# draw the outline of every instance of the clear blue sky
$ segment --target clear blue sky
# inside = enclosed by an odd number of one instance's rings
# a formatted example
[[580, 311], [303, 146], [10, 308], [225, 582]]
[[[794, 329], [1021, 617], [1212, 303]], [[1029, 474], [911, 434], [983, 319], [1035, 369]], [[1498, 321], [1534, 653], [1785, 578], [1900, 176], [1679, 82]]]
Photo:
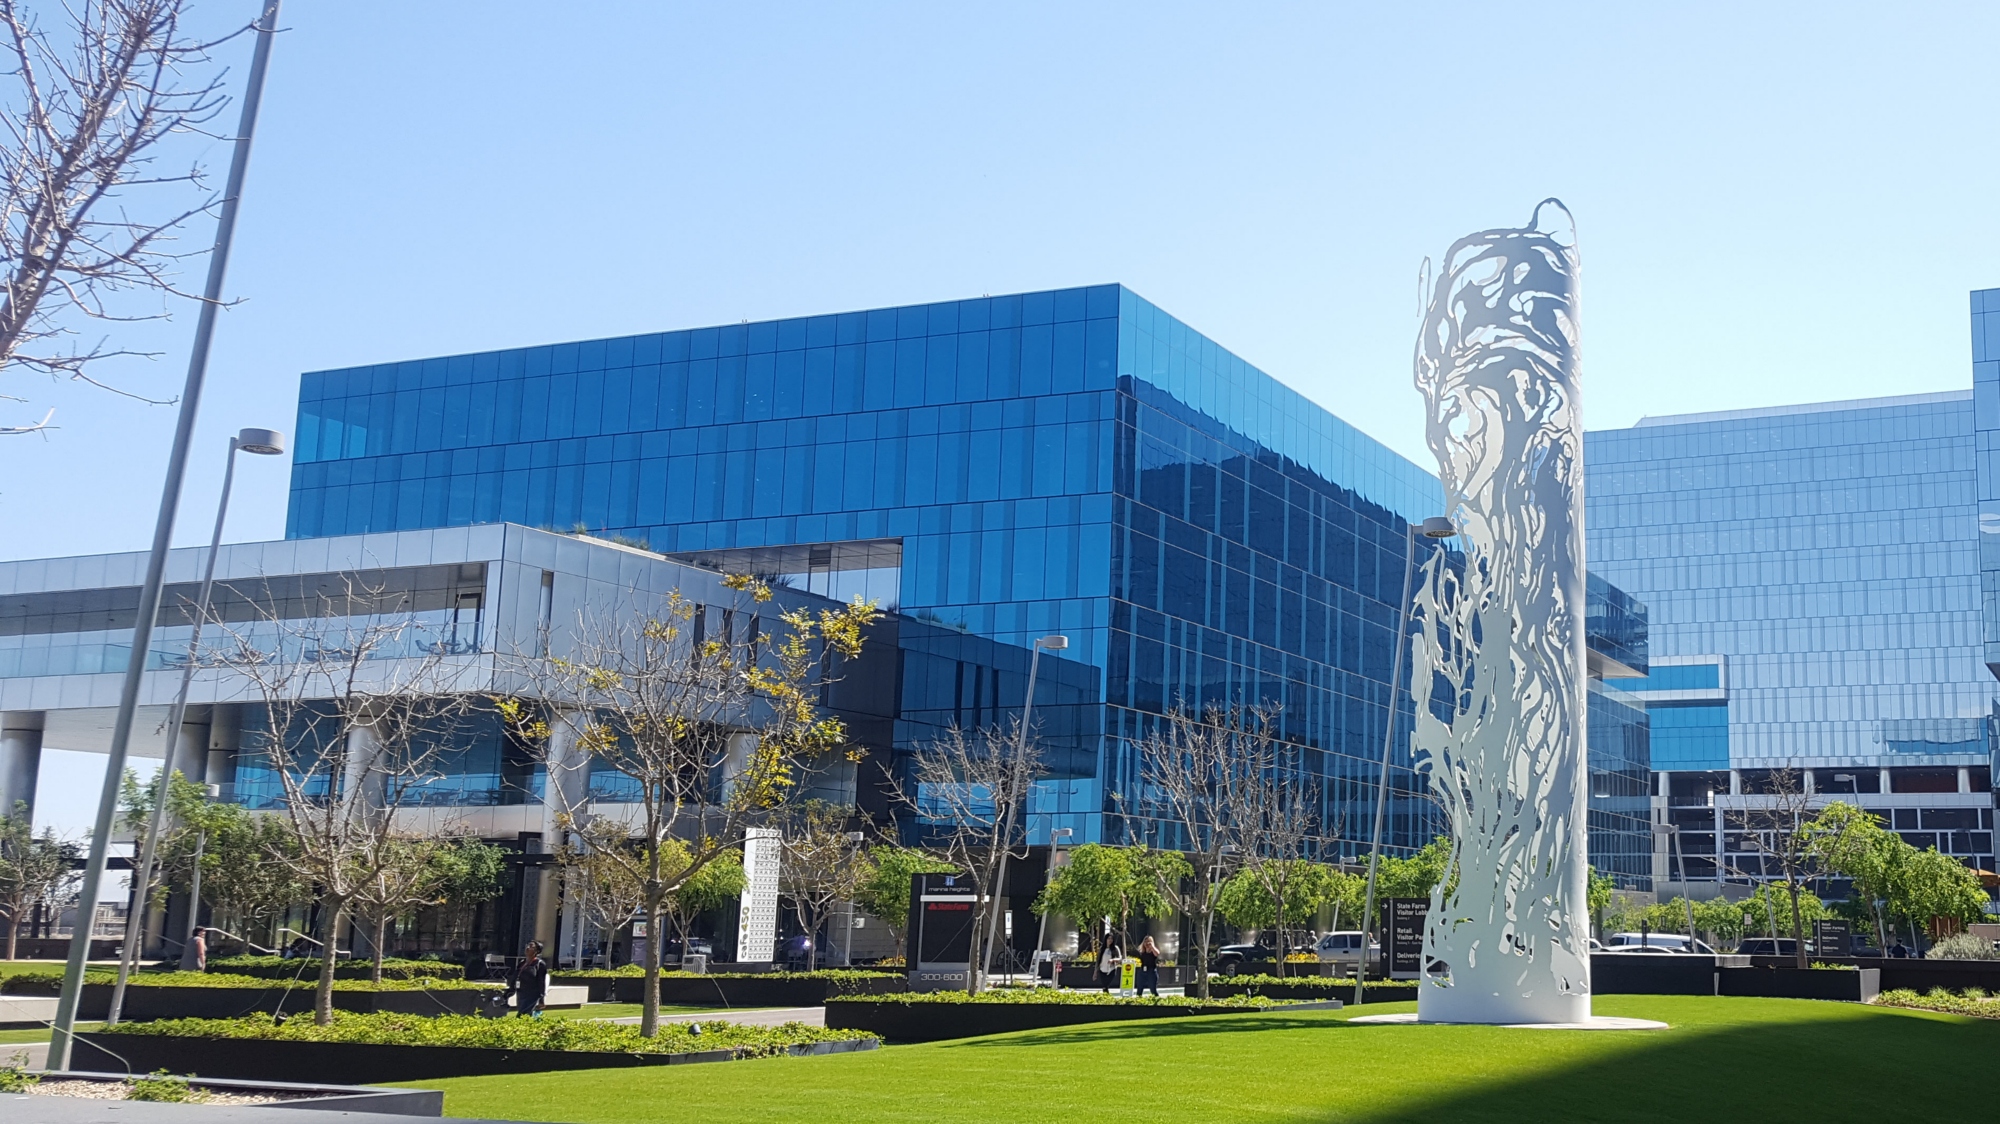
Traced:
[[[1426, 466], [1410, 369], [1418, 262], [1469, 229], [1522, 222], [1543, 195], [1561, 195], [1578, 215], [1585, 261], [1586, 415], [1592, 427], [1626, 425], [1644, 415], [1968, 386], [1967, 289], [2000, 284], [2000, 145], [1994, 144], [1996, 6], [1770, 5], [1334, 5], [397, 3], [291, 0], [275, 57], [229, 287], [244, 303], [223, 317], [180, 542], [204, 538], [226, 433], [252, 423], [291, 429], [298, 372], [372, 361], [1117, 279]], [[64, 427], [44, 439], [0, 440], [0, 558], [143, 548], [173, 414], [75, 388], [31, 387]], [[243, 467], [232, 540], [282, 534], [285, 465], [261, 460]], [[166, 397], [178, 387], [193, 317], [184, 313], [163, 339], [169, 354], [125, 377]], [[254, 0], [204, 0], [204, 18], [248, 17]]]
[[[1472, 229], [1524, 222], [1540, 197], [1561, 195], [1577, 214], [1585, 259], [1586, 418], [1593, 427], [1628, 425], [1640, 416], [1969, 386], [1967, 290], [2000, 284], [2000, 101], [1992, 75], [2000, 7], [1985, 5], [1384, 5], [734, 5], [291, 0], [276, 53], [229, 282], [241, 304], [223, 318], [179, 542], [205, 539], [226, 435], [247, 424], [292, 428], [298, 372], [388, 359], [1118, 280], [1428, 467], [1410, 369], [1418, 262]], [[173, 414], [75, 387], [28, 387], [63, 426], [46, 439], [0, 439], [0, 558], [144, 548]], [[281, 535], [286, 465], [255, 458], [243, 466], [231, 539]], [[94, 790], [85, 762], [50, 754], [43, 818], [80, 830]], [[193, 316], [185, 313], [158, 338], [168, 354], [122, 377], [164, 398], [179, 387]], [[200, 15], [216, 24], [254, 13], [254, 0], [205, 0]]]

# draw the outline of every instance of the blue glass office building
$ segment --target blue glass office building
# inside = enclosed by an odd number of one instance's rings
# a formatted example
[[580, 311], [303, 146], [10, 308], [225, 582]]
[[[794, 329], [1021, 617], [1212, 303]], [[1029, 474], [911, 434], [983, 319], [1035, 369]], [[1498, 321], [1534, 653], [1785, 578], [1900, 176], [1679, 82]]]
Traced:
[[1973, 395], [1958, 392], [1644, 419], [1630, 428], [1589, 432], [1586, 447], [1589, 558], [1592, 570], [1643, 600], [1649, 608], [1650, 675], [1619, 684], [1648, 707], [1656, 808], [1683, 829], [1688, 878], [1756, 878], [1763, 873], [1753, 847], [1730, 826], [1728, 812], [1788, 774], [1817, 793], [1846, 796], [1882, 813], [1913, 844], [1938, 848], [1992, 869], [1992, 717], [2000, 685], [1989, 670], [1995, 564], [1985, 564], [1987, 613], [1982, 619], [1981, 498], [1994, 494]]
[[[1170, 706], [1265, 700], [1281, 703], [1283, 735], [1323, 791], [1323, 826], [1349, 855], [1364, 846], [1390, 699], [1388, 684], [1409, 524], [1441, 508], [1436, 479], [1122, 286], [1108, 285], [375, 365], [303, 376], [288, 538], [503, 521], [628, 536], [676, 559], [767, 572], [819, 593], [866, 593], [899, 613], [901, 707], [893, 747], [901, 754], [943, 725], [990, 722], [1020, 704], [1029, 643], [1051, 632], [1071, 637], [1050, 692], [1036, 698], [1058, 775], [1037, 799], [1034, 836], [1067, 825], [1078, 840], [1123, 837], [1117, 810], [1135, 782], [1134, 744]], [[1440, 826], [1408, 765], [1409, 692], [1399, 691], [1390, 841], [1402, 848], [1426, 841]]]

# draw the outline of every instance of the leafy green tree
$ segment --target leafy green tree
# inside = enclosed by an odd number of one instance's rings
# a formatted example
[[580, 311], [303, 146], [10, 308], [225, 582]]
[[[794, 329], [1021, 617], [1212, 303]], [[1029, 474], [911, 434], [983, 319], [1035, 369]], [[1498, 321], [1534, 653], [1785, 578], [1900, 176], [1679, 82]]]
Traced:
[[[1451, 846], [1448, 837], [1439, 835], [1412, 856], [1402, 857], [1385, 855], [1379, 860], [1377, 875], [1377, 912], [1371, 923], [1379, 922], [1381, 917], [1381, 900], [1388, 898], [1430, 898], [1434, 889], [1445, 880], [1450, 863]], [[1449, 893], [1457, 885], [1454, 871], [1446, 888]]]
[[[1282, 926], [1291, 927], [1310, 923], [1322, 907], [1333, 902], [1351, 894], [1350, 880], [1360, 880], [1324, 864], [1302, 860], [1291, 860], [1286, 863]], [[1247, 929], [1279, 928], [1279, 897], [1271, 891], [1269, 882], [1256, 876], [1253, 870], [1245, 869], [1226, 881], [1218, 898], [1218, 911], [1234, 926]], [[1353, 907], [1357, 913], [1360, 907], [1358, 896]]]
[[1891, 876], [1890, 909], [1914, 925], [1930, 930], [1933, 937], [1948, 929], [1982, 920], [1988, 898], [1976, 875], [1962, 863], [1932, 847], [1921, 851], [1911, 848], [1896, 864]]
[[176, 771], [169, 789], [170, 829], [162, 834], [159, 847], [162, 891], [192, 892], [197, 856], [200, 868], [200, 901], [190, 902], [196, 916], [205, 901], [215, 910], [226, 928], [269, 938], [268, 927], [291, 908], [311, 899], [311, 885], [297, 873], [294, 836], [277, 817], [257, 814], [238, 804], [208, 800], [204, 786], [187, 780]]
[[16, 956], [19, 930], [23, 920], [38, 905], [52, 901], [72, 880], [80, 850], [75, 843], [58, 840], [48, 828], [39, 837], [33, 833], [31, 812], [25, 801], [17, 802], [11, 815], [0, 815], [0, 914], [4, 914], [8, 928], [6, 959], [13, 960]]
[[1846, 802], [1836, 801], [1823, 808], [1808, 825], [1810, 845], [1824, 868], [1850, 879], [1857, 904], [1869, 926], [1876, 930], [1878, 939], [1886, 942], [1887, 918], [1875, 903], [1891, 899], [1895, 871], [1913, 849], [1874, 814]]
[[[740, 849], [731, 849], [721, 853], [684, 880], [663, 902], [663, 911], [672, 921], [683, 942], [683, 948], [694, 919], [739, 898], [748, 884]], [[685, 852], [675, 861], [682, 864], [693, 861], [692, 852]]]
[[456, 902], [467, 904], [497, 896], [500, 891], [498, 876], [502, 861], [500, 849], [475, 838], [444, 838], [400, 832], [383, 835], [375, 879], [362, 885], [352, 899], [355, 911], [370, 927], [373, 982], [381, 983], [387, 928], [393, 919], [421, 907], [437, 907]]
[[1164, 915], [1169, 907], [1157, 876], [1160, 861], [1144, 847], [1120, 847], [1091, 843], [1073, 849], [1066, 864], [1059, 868], [1032, 908], [1037, 914], [1058, 913], [1091, 925], [1108, 918], [1122, 935], [1134, 916], [1146, 918]]
[[918, 874], [954, 872], [955, 867], [925, 850], [891, 845], [878, 845], [870, 849], [871, 872], [858, 888], [855, 900], [864, 910], [884, 923], [895, 938], [898, 955], [904, 955], [913, 879]]

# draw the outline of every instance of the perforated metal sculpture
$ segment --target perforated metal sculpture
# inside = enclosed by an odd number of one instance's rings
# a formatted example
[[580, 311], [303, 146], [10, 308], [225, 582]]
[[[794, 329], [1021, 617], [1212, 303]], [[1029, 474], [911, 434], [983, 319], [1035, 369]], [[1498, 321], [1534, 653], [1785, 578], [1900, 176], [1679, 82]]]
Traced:
[[1415, 359], [1416, 382], [1428, 404], [1427, 439], [1439, 462], [1449, 516], [1461, 531], [1455, 556], [1440, 550], [1426, 567], [1415, 607], [1416, 760], [1447, 812], [1452, 832], [1451, 877], [1435, 891], [1425, 933], [1426, 974], [1418, 996], [1421, 1021], [1509, 1023], [1582, 1022], [1590, 1018], [1586, 891], [1583, 468], [1579, 394], [1578, 259], [1571, 216], [1559, 200], [1539, 204], [1529, 227], [1482, 231], [1454, 243], [1432, 288]]

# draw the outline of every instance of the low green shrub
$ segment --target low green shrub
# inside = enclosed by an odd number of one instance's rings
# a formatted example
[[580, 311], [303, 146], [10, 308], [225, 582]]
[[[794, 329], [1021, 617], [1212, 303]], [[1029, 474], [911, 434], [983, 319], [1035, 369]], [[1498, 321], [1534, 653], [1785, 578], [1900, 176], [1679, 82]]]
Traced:
[[1939, 986], [1922, 995], [1912, 989], [1896, 989], [1880, 993], [1873, 1002], [1881, 1005], [1935, 1011], [1991, 1019], [2000, 1019], [2000, 999], [1987, 997], [1983, 989], [1971, 988], [1962, 994], [1955, 994]]
[[[1238, 985], [1254, 988], [1268, 986], [1294, 987], [1319, 991], [1349, 990], [1355, 984], [1352, 978], [1312, 976], [1296, 976], [1278, 977], [1266, 974], [1246, 975], [1230, 977], [1220, 976], [1210, 978], [1212, 984]], [[1413, 994], [1418, 986], [1415, 981], [1368, 981], [1365, 990], [1370, 993], [1380, 991], [1386, 993], [1407, 991]]]
[[1009, 1004], [1121, 1006], [1200, 1007], [1222, 1006], [1252, 1009], [1284, 1005], [1284, 1001], [1255, 996], [1240, 996], [1204, 1000], [1188, 996], [1126, 997], [1095, 991], [1075, 991], [1046, 988], [997, 988], [974, 995], [961, 991], [915, 992], [873, 996], [829, 996], [828, 1003], [889, 1003], [905, 1005]]
[[0, 1065], [0, 1093], [28, 1093], [40, 1080], [40, 1076], [28, 1069], [29, 1055], [24, 1051], [17, 1051], [7, 1064]]
[[1925, 952], [1925, 958], [1931, 960], [2000, 960], [2000, 950], [1991, 939], [1977, 936], [1970, 933], [1957, 933], [1940, 941]]
[[[320, 960], [304, 958], [286, 958], [264, 955], [247, 955], [213, 959], [208, 962], [208, 970], [213, 973], [242, 975], [268, 979], [316, 979], [320, 970]], [[383, 963], [383, 979], [464, 979], [464, 966], [452, 962], [416, 959], [388, 958]], [[336, 979], [372, 979], [372, 960], [358, 959], [338, 961], [335, 968]]]
[[425, 1016], [335, 1012], [332, 1023], [322, 1027], [305, 1015], [278, 1020], [264, 1014], [224, 1020], [183, 1019], [121, 1024], [103, 1033], [222, 1039], [253, 1039], [419, 1046], [440, 1046], [524, 1050], [595, 1051], [627, 1053], [683, 1053], [734, 1048], [742, 1057], [774, 1056], [795, 1045], [875, 1037], [864, 1032], [825, 1029], [794, 1022], [778, 1026], [748, 1026], [721, 1021], [661, 1024], [656, 1038], [641, 1037], [636, 1026], [581, 1020], [509, 1018], [494, 1019], [457, 1015]]
[[[128, 986], [281, 989], [311, 989], [317, 986], [317, 976], [298, 980], [265, 978], [218, 972], [147, 971], [132, 974]], [[334, 986], [337, 991], [357, 991], [459, 990], [498, 986], [455, 979], [386, 979], [379, 985], [367, 980], [337, 979]], [[0, 993], [42, 995], [53, 995], [59, 992], [63, 977], [60, 971], [18, 973], [0, 980]], [[85, 984], [111, 985], [116, 981], [114, 972], [93, 970], [86, 973]]]
[[[731, 972], [697, 973], [663, 969], [660, 973], [661, 978], [793, 980], [815, 979], [834, 981], [869, 979], [888, 977], [901, 977], [906, 973], [874, 971], [858, 969], [823, 969], [812, 971]], [[644, 975], [643, 967], [636, 965], [627, 965], [612, 969], [558, 970], [552, 975], [563, 979], [612, 978], [638, 978]]]
[[125, 1100], [134, 1101], [177, 1103], [198, 1103], [208, 1100], [208, 1094], [204, 1091], [192, 1089], [186, 1078], [170, 1075], [166, 1069], [160, 1069], [148, 1076], [129, 1079]]

